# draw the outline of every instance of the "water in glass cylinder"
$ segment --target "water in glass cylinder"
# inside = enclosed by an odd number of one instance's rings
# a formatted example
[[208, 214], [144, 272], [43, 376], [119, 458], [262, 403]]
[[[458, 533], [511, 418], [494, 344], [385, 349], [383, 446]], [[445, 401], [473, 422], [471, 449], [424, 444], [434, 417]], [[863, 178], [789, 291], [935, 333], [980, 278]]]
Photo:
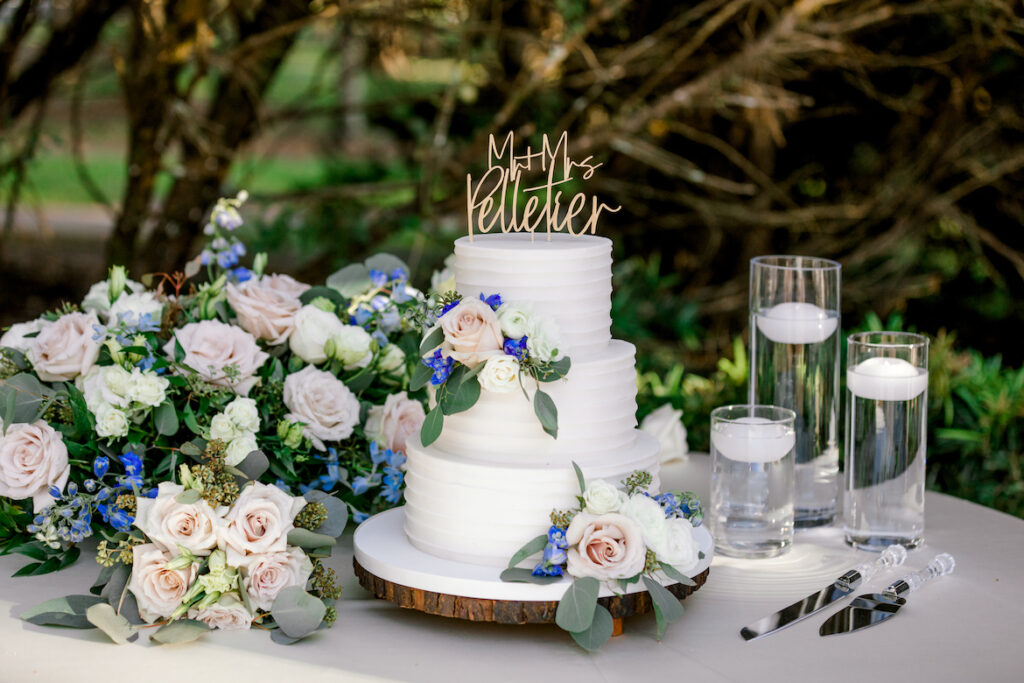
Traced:
[[838, 401], [839, 317], [837, 311], [829, 311], [807, 302], [787, 302], [754, 313], [751, 320], [752, 340], [751, 354], [753, 363], [749, 402], [786, 407], [796, 412], [795, 495], [795, 521], [797, 528], [830, 524], [835, 519], [838, 488]]
[[923, 539], [926, 450], [928, 371], [899, 358], [870, 358], [847, 370], [847, 385], [851, 402], [848, 414], [844, 509], [844, 525], [847, 542], [859, 548], [879, 550], [893, 543], [915, 548]]
[[793, 450], [795, 439], [793, 428], [758, 417], [745, 417], [729, 423], [713, 424], [711, 438], [712, 455], [711, 510], [710, 522], [717, 552], [734, 557], [772, 557], [786, 552], [792, 543], [793, 531]]

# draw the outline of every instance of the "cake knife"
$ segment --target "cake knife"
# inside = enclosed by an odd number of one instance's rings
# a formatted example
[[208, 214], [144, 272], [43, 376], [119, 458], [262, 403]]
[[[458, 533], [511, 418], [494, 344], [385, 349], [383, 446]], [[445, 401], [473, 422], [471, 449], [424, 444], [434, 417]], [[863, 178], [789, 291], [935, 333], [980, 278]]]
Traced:
[[907, 554], [906, 549], [899, 545], [891, 545], [882, 552], [880, 557], [869, 563], [863, 563], [841, 575], [831, 584], [797, 602], [792, 604], [741, 629], [740, 634], [747, 642], [770, 634], [796, 623], [816, 613], [833, 603], [847, 597], [863, 582], [882, 569], [900, 566], [905, 561]]
[[896, 614], [906, 602], [904, 596], [919, 589], [928, 581], [952, 573], [955, 567], [955, 560], [951, 554], [943, 553], [934, 558], [924, 569], [910, 574], [889, 586], [883, 593], [865, 594], [854, 599], [851, 604], [833, 615], [820, 626], [819, 635], [825, 636], [851, 632], [872, 626], [887, 620]]

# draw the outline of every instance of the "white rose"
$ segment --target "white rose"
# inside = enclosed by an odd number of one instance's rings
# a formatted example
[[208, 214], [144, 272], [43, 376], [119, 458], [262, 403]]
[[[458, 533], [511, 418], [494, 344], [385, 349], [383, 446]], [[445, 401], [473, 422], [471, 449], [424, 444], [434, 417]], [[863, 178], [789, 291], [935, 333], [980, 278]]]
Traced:
[[183, 486], [169, 482], [161, 482], [158, 487], [158, 494], [156, 498], [137, 497], [137, 509], [134, 525], [143, 531], [153, 543], [172, 555], [179, 555], [179, 545], [199, 556], [209, 555], [218, 543], [217, 530], [220, 519], [212, 507], [204, 500], [189, 504], [178, 503], [175, 498], [185, 490]]
[[368, 332], [361, 327], [352, 325], [343, 325], [342, 329], [331, 337], [334, 342], [335, 348], [334, 356], [344, 365], [345, 369], [351, 369], [360, 366], [361, 361], [367, 360], [371, 352], [370, 347], [372, 338]]
[[584, 512], [576, 514], [566, 532], [566, 539], [569, 545], [567, 553], [567, 572], [574, 577], [592, 577], [602, 581], [607, 580], [633, 577], [642, 571], [646, 562], [646, 550], [640, 530], [634, 521], [622, 515], [614, 513], [597, 516]]
[[327, 355], [324, 347], [329, 339], [341, 334], [345, 326], [334, 313], [324, 311], [312, 305], [306, 305], [295, 314], [292, 331], [289, 337], [289, 346], [292, 352], [308, 363], [319, 364], [327, 361]]
[[108, 404], [101, 404], [94, 412], [96, 423], [96, 433], [99, 437], [108, 438], [120, 438], [127, 435], [130, 427], [127, 416], [124, 411]]
[[657, 438], [660, 444], [660, 462], [665, 463], [677, 461], [682, 462], [686, 461], [688, 450], [686, 430], [681, 420], [682, 411], [674, 409], [670, 404], [664, 404], [644, 418], [639, 428]]
[[70, 473], [67, 450], [61, 434], [44, 421], [40, 420], [32, 424], [20, 423], [9, 425], [5, 434], [0, 433], [0, 496], [16, 500], [32, 498], [35, 513], [52, 504], [53, 499], [48, 492], [50, 485], [63, 490]]
[[87, 373], [97, 360], [100, 352], [100, 343], [92, 339], [96, 332], [92, 326], [100, 324], [95, 315], [82, 313], [72, 313], [63, 316], [43, 329], [38, 336], [33, 339], [27, 354], [39, 378], [47, 382], [68, 381]]
[[304, 588], [312, 572], [312, 562], [300, 548], [290, 547], [288, 551], [248, 556], [240, 567], [243, 579], [243, 586], [250, 597], [252, 605], [257, 609], [270, 610], [274, 600], [283, 588], [294, 586]]
[[252, 434], [245, 434], [231, 441], [225, 450], [224, 461], [226, 465], [235, 466], [245, 460], [249, 453], [259, 449], [256, 439]]
[[226, 631], [250, 629], [254, 617], [240, 600], [231, 593], [226, 593], [220, 597], [218, 601], [202, 610], [194, 608], [190, 609], [187, 615], [189, 619], [200, 621], [204, 623], [212, 629], [217, 629]]
[[549, 319], [536, 318], [527, 333], [527, 348], [531, 357], [547, 363], [559, 359], [564, 355], [564, 351], [560, 336], [560, 332], [555, 322]]
[[526, 307], [505, 303], [496, 312], [501, 329], [505, 336], [514, 340], [518, 340], [530, 333], [533, 315], [531, 311]]
[[515, 391], [520, 388], [519, 375], [520, 366], [518, 360], [508, 355], [489, 357], [478, 376], [481, 388], [487, 391], [497, 393], [507, 393]]
[[[200, 322], [187, 324], [175, 332], [175, 337], [186, 354], [182, 362], [208, 383], [229, 388], [239, 395], [246, 396], [257, 381], [255, 374], [270, 356], [261, 350], [252, 336], [241, 328], [214, 320], [205, 320]], [[175, 351], [175, 341], [173, 337], [164, 347], [164, 353], [173, 359]], [[230, 367], [234, 369], [230, 373], [225, 369]]]
[[237, 567], [247, 555], [286, 551], [287, 547], [287, 535], [294, 528], [293, 520], [306, 503], [304, 499], [291, 496], [275, 486], [255, 482], [245, 488], [224, 517], [225, 524], [219, 528], [219, 544], [228, 554], [228, 565]]
[[258, 408], [254, 399], [238, 397], [226, 406], [224, 413], [234, 424], [241, 432], [254, 433], [258, 431], [260, 427], [260, 418]]
[[0, 348], [8, 348], [16, 350], [26, 355], [35, 338], [26, 338], [26, 335], [40, 332], [53, 323], [42, 318], [28, 322], [13, 324], [0, 338]]
[[425, 418], [424, 406], [418, 401], [409, 399], [405, 391], [387, 396], [384, 406], [372, 406], [368, 413], [365, 430], [368, 437], [395, 452], [406, 452], [408, 439], [419, 433]]
[[502, 353], [503, 337], [496, 315], [489, 305], [477, 298], [463, 298], [460, 303], [439, 318], [439, 324], [444, 334], [446, 355], [470, 367], [474, 367], [488, 358]]
[[295, 315], [302, 306], [299, 298], [309, 287], [286, 275], [268, 275], [258, 280], [251, 280], [241, 285], [228, 284], [226, 288], [227, 299], [238, 318], [240, 326], [257, 337], [266, 340], [273, 345], [283, 344], [292, 332]]
[[119, 365], [111, 366], [93, 366], [88, 373], [77, 378], [75, 383], [84, 396], [88, 407], [95, 415], [103, 405], [110, 405], [122, 409], [128, 407], [131, 401], [129, 394], [131, 382], [131, 375]]
[[138, 293], [128, 294], [122, 294], [111, 306], [109, 312], [109, 322], [113, 325], [122, 319], [129, 324], [137, 324], [142, 315], [149, 314], [152, 321], [158, 325], [161, 323], [163, 312], [163, 305], [152, 292], [144, 291]]
[[[81, 304], [82, 309], [87, 312], [93, 312], [100, 318], [106, 322], [111, 306], [109, 298], [109, 279], [105, 279], [92, 285]], [[125, 284], [125, 292], [133, 293], [145, 291], [144, 287], [141, 283], [128, 279]]]
[[391, 373], [404, 368], [406, 356], [405, 352], [397, 345], [392, 343], [387, 345], [383, 350], [378, 360], [377, 366], [380, 371], [386, 373]]
[[584, 511], [596, 515], [601, 515], [619, 511], [628, 498], [625, 493], [603, 479], [598, 479], [587, 483], [587, 489], [583, 496], [584, 500]]
[[290, 413], [285, 416], [290, 421], [304, 423], [303, 432], [319, 450], [325, 450], [324, 441], [339, 441], [350, 436], [359, 420], [360, 404], [354, 394], [335, 376], [310, 365], [298, 372], [290, 375], [284, 381], [283, 400]]
[[660, 546], [665, 544], [668, 533], [668, 526], [664, 511], [658, 502], [643, 494], [637, 494], [628, 498], [622, 505], [620, 509], [621, 514], [633, 520], [640, 527], [644, 541], [648, 547]]
[[127, 394], [132, 401], [145, 406], [154, 407], [161, 405], [166, 400], [166, 392], [170, 384], [169, 380], [151, 371], [144, 371], [138, 368], [134, 368], [131, 373]]
[[145, 621], [150, 623], [169, 616], [180, 604], [196, 577], [198, 565], [194, 563], [187, 568], [174, 570], [164, 567], [173, 558], [156, 544], [149, 543], [133, 546], [133, 566], [128, 588], [136, 597], [140, 615]]
[[220, 413], [212, 417], [210, 431], [210, 440], [219, 440], [227, 443], [241, 436], [242, 433], [226, 413]]
[[693, 537], [693, 527], [689, 520], [682, 518], [674, 518], [666, 520], [666, 535], [655, 544], [648, 544], [649, 549], [653, 551], [659, 560], [685, 573], [695, 568], [699, 560], [699, 548]]

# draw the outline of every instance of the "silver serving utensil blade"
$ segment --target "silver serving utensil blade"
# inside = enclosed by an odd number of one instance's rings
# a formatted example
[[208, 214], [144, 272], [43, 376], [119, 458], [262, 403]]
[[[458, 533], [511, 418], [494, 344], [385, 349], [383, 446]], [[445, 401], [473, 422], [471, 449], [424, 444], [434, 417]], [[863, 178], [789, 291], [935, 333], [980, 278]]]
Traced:
[[864, 594], [854, 599], [851, 604], [833, 615], [823, 623], [819, 629], [819, 635], [825, 636], [848, 633], [870, 627], [887, 620], [896, 615], [907, 602], [902, 596], [918, 589], [927, 581], [951, 573], [955, 567], [955, 560], [951, 555], [943, 553], [935, 557], [923, 570], [910, 574], [889, 586], [883, 593]]
[[906, 550], [901, 545], [891, 545], [874, 562], [862, 564], [838, 577], [835, 582], [771, 615], [762, 618], [742, 628], [739, 633], [747, 642], [770, 634], [796, 623], [818, 612], [833, 603], [847, 597], [864, 581], [881, 569], [900, 566], [906, 560]]

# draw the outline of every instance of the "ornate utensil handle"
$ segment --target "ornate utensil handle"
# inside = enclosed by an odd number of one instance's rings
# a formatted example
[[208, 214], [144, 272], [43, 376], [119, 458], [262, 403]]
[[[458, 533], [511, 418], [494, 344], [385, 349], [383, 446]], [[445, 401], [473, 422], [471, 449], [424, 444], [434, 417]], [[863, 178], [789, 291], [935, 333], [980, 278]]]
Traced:
[[883, 594], [888, 598], [896, 598], [915, 591], [922, 587], [927, 581], [952, 573], [955, 567], [955, 558], [946, 552], [938, 555], [923, 569], [907, 575], [887, 588]]
[[907, 556], [907, 551], [903, 546], [896, 544], [887, 547], [875, 561], [863, 563], [838, 578], [835, 583], [840, 588], [848, 591], [856, 588], [863, 582], [868, 580], [880, 570], [897, 567], [903, 564]]

